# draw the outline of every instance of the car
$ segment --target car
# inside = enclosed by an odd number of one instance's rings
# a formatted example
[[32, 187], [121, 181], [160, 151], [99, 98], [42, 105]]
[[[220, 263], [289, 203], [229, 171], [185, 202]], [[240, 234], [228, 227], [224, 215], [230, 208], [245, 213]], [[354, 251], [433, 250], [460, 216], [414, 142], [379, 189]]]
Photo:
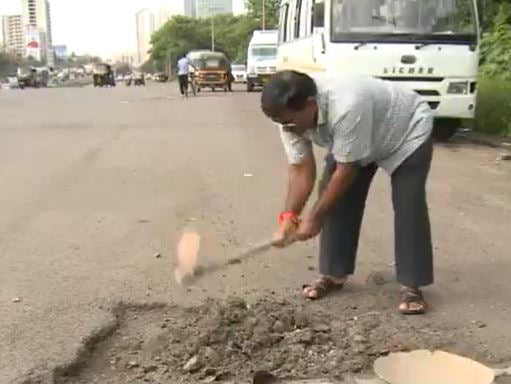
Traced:
[[234, 78], [234, 82], [237, 83], [246, 83], [246, 77], [247, 73], [246, 66], [242, 64], [232, 64], [231, 69], [232, 67], [232, 74]]
[[162, 72], [161, 72], [154, 75], [154, 80], [157, 82], [167, 82], [169, 78], [168, 75]]
[[19, 89], [20, 87], [20, 85], [18, 79], [16, 75], [11, 75], [7, 77], [6, 89]]

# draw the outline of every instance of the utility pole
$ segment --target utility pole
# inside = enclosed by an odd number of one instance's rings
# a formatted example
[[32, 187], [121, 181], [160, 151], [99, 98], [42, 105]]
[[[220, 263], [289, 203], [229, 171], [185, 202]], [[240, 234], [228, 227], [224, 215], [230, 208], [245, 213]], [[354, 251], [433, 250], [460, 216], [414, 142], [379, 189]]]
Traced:
[[214, 53], [215, 49], [215, 29], [214, 16], [212, 16], [211, 19], [211, 49]]
[[213, 11], [213, 7], [212, 0], [209, 1], [210, 8], [211, 26], [211, 51], [215, 52], [215, 28]]
[[265, 26], [266, 22], [265, 17], [265, 0], [262, 0], [262, 30], [265, 30]]

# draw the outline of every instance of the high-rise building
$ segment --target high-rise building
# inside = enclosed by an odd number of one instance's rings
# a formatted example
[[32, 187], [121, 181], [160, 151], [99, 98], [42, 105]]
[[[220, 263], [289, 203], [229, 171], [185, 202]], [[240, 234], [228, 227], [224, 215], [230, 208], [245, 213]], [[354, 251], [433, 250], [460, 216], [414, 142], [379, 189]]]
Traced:
[[246, 0], [233, 0], [233, 13], [235, 16], [242, 15], [247, 13], [247, 7], [245, 1]]
[[68, 58], [68, 50], [67, 45], [54, 45], [53, 48], [55, 55], [56, 58], [62, 60], [67, 60]]
[[[169, 8], [165, 8], [149, 9], [145, 8], [137, 12], [135, 16], [136, 21], [137, 47], [136, 61], [139, 66], [144, 63], [150, 58], [151, 39], [152, 35], [164, 25], [169, 20], [175, 15], [179, 15], [189, 17], [195, 17], [197, 8], [196, 2], [200, 0], [169, 0]], [[232, 12], [232, 0], [206, 0], [209, 2], [213, 1], [213, 3], [217, 2], [224, 3], [221, 9], [227, 9], [226, 13]], [[220, 14], [225, 12], [216, 12]], [[227, 7], [230, 3], [231, 7]]]
[[195, 0], [195, 16], [199, 18], [209, 17], [213, 15], [224, 14], [228, 13], [229, 14], [233, 14], [233, 0]]
[[8, 15], [2, 17], [2, 23], [3, 45], [4, 50], [9, 53], [18, 56], [24, 56], [24, 43], [22, 21], [22, 15]]
[[136, 60], [139, 65], [144, 63], [148, 60], [150, 55], [149, 53], [151, 46], [151, 36], [157, 31], [169, 20], [176, 15], [184, 15], [192, 17], [191, 6], [186, 5], [192, 0], [181, 0], [174, 3], [171, 9], [164, 8], [150, 9], [145, 8], [136, 13], [135, 18], [136, 18], [137, 50]]
[[114, 64], [127, 64], [131, 66], [135, 64], [137, 59], [135, 54], [128, 52], [124, 52], [114, 55], [111, 60]]
[[196, 12], [195, 1], [197, 0], [183, 0], [184, 10], [183, 15], [189, 17], [194, 17], [196, 16]]
[[177, 13], [172, 11], [171, 10], [162, 8], [159, 8], [152, 11], [152, 12], [154, 16], [154, 29], [153, 33], [158, 30], [169, 20]]
[[170, 0], [172, 5], [171, 6], [171, 10], [174, 15], [180, 15], [188, 17], [195, 17], [195, 0]]
[[150, 41], [151, 37], [155, 30], [155, 20], [154, 15], [149, 9], [145, 8], [137, 12], [135, 17], [136, 19], [137, 45], [137, 63], [142, 64], [148, 60], [149, 56], [150, 45]]
[[54, 56], [52, 40], [52, 30], [50, 4], [48, 0], [21, 0], [22, 8], [22, 24], [24, 35], [25, 45], [25, 49], [32, 54], [39, 51], [38, 59], [45, 60], [48, 66], [54, 65]]

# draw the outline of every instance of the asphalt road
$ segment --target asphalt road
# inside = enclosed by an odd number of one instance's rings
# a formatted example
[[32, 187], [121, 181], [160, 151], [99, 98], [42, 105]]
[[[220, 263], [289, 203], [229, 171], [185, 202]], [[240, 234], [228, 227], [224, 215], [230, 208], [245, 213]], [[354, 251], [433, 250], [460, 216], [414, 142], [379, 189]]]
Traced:
[[[95, 89], [91, 88], [0, 91], [0, 349], [0, 384], [20, 381], [28, 372], [43, 373], [62, 363], [71, 361], [87, 336], [113, 319], [111, 308], [120, 302], [148, 303], [153, 302], [197, 303], [209, 296], [224, 297], [230, 294], [264, 294], [297, 295], [300, 286], [313, 276], [315, 243], [299, 245], [284, 251], [272, 251], [252, 261], [211, 276], [190, 292], [180, 290], [173, 282], [172, 262], [177, 238], [185, 225], [197, 229], [203, 238], [201, 257], [215, 259], [231, 256], [244, 247], [271, 236], [284, 193], [286, 164], [277, 133], [259, 110], [259, 94], [208, 92], [185, 100], [178, 96], [174, 85], [153, 85], [143, 88]], [[426, 291], [432, 307], [429, 319], [462, 326], [467, 322], [475, 324], [492, 354], [488, 360], [511, 360], [511, 311], [510, 247], [511, 197], [511, 162], [497, 161], [499, 150], [455, 140], [454, 144], [437, 146], [428, 190], [436, 251], [436, 284]], [[381, 172], [371, 189], [361, 241], [359, 267], [348, 295], [354, 295], [369, 307], [375, 291], [364, 287], [368, 276], [377, 270], [387, 277], [389, 293], [397, 289], [392, 280], [392, 216], [388, 177]], [[388, 300], [392, 311], [397, 304], [397, 295]]]

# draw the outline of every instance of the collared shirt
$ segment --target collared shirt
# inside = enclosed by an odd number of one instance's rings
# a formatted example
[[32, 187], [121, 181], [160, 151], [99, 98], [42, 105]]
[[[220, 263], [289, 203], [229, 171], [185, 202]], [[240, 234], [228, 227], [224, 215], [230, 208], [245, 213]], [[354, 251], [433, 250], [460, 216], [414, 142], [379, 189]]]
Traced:
[[182, 57], [178, 62], [177, 65], [178, 71], [178, 75], [185, 75], [189, 74], [189, 62], [187, 58], [186, 57]]
[[318, 129], [308, 131], [302, 136], [283, 130], [280, 125], [281, 138], [290, 163], [299, 164], [306, 155], [312, 152], [312, 142], [328, 149], [339, 163], [358, 163], [363, 166], [375, 163], [390, 174], [431, 135], [433, 123], [432, 111], [426, 101], [418, 94], [401, 84], [367, 77], [347, 78], [324, 74], [313, 76], [318, 89], [317, 101], [318, 105]]

